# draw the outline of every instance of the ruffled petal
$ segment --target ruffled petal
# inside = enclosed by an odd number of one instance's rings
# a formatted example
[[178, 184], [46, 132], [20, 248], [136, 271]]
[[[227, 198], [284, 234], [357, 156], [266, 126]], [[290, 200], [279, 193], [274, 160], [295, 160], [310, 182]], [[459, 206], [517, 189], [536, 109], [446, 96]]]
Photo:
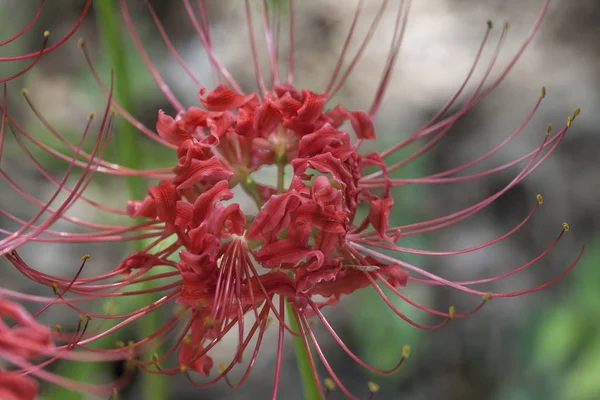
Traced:
[[208, 93], [204, 99], [200, 96], [200, 100], [206, 109], [210, 111], [224, 111], [237, 108], [252, 100], [257, 95], [253, 94], [246, 96], [233, 91], [225, 85], [221, 84], [214, 89], [213, 91]]

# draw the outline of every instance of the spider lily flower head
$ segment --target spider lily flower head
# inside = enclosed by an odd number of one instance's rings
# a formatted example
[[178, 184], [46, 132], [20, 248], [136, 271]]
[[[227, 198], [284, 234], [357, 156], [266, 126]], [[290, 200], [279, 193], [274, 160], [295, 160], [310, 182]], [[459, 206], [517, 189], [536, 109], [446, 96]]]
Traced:
[[[197, 86], [198, 102], [186, 108], [174, 95], [151, 61], [137, 33], [126, 2], [120, 0], [120, 8], [127, 28], [148, 70], [176, 112], [172, 115], [158, 109], [156, 132], [146, 127], [113, 98], [113, 84], [105, 85], [93, 65], [84, 40], [79, 42], [93, 75], [108, 98], [99, 134], [91, 153], [67, 141], [42, 116], [24, 92], [25, 98], [47, 129], [74, 153], [68, 156], [45, 145], [16, 123], [4, 106], [2, 130], [8, 126], [40, 172], [69, 197], [56, 208], [29, 195], [10, 179], [11, 186], [42, 211], [28, 222], [3, 211], [22, 227], [15, 232], [5, 232], [0, 249], [18, 270], [36, 282], [56, 288], [62, 301], [79, 311], [76, 299], [88, 301], [156, 294], [156, 298], [131, 312], [91, 314], [93, 318], [115, 321], [116, 325], [83, 341], [88, 342], [104, 337], [171, 303], [179, 303], [179, 310], [151, 335], [127, 346], [136, 354], [171, 337], [169, 349], [148, 359], [131, 359], [141, 369], [151, 374], [184, 374], [199, 388], [224, 380], [235, 388], [248, 378], [269, 323], [274, 319], [278, 330], [276, 371], [272, 398], [277, 397], [285, 334], [300, 338], [309, 353], [312, 347], [330, 377], [318, 386], [324, 398], [335, 386], [354, 399], [326, 360], [308, 319], [318, 320], [351, 359], [370, 370], [385, 375], [397, 370], [410, 353], [406, 346], [394, 368], [385, 371], [365, 363], [345, 345], [321, 311], [359, 289], [371, 286], [398, 317], [425, 331], [441, 328], [452, 320], [472, 315], [491, 299], [529, 294], [558, 281], [576, 265], [582, 253], [558, 276], [530, 289], [508, 292], [488, 292], [477, 287], [518, 273], [545, 256], [569, 228], [564, 223], [555, 240], [541, 254], [508, 272], [483, 279], [456, 282], [402, 260], [405, 253], [433, 256], [455, 255], [481, 250], [510, 236], [527, 222], [543, 202], [541, 195], [532, 200], [531, 210], [516, 227], [498, 238], [469, 248], [441, 251], [408, 248], [397, 244], [402, 238], [449, 227], [477, 213], [529, 176], [557, 147], [580, 112], [578, 108], [556, 132], [549, 125], [536, 148], [510, 162], [482, 172], [463, 174], [466, 170], [498, 152], [524, 129], [545, 96], [544, 88], [530, 114], [503, 142], [476, 159], [443, 172], [412, 179], [395, 179], [391, 174], [425, 153], [447, 134], [457, 120], [478, 105], [504, 78], [537, 32], [550, 1], [545, 1], [527, 39], [496, 79], [489, 77], [508, 27], [504, 26], [495, 52], [482, 77], [456, 111], [448, 112], [465, 90], [493, 27], [489, 24], [468, 76], [438, 114], [411, 135], [385, 151], [365, 153], [359, 147], [364, 140], [377, 140], [374, 118], [387, 90], [403, 37], [410, 1], [397, 1], [390, 50], [370, 105], [365, 110], [351, 110], [331, 102], [360, 59], [390, 2], [383, 0], [353, 57], [347, 53], [365, 2], [359, 0], [344, 45], [327, 85], [320, 92], [299, 88], [294, 85], [294, 1], [289, 3], [289, 61], [286, 75], [280, 74], [279, 43], [281, 8], [270, 11], [266, 1], [258, 3], [266, 40], [269, 71], [262, 72], [255, 38], [252, 5], [245, 1], [249, 43], [258, 90], [245, 93], [212, 49], [208, 13], [202, 1], [196, 9], [186, 0], [183, 6], [209, 57], [216, 81], [212, 90], [201, 83], [177, 51], [149, 2], [150, 14], [171, 54]], [[390, 226], [389, 217], [395, 203], [390, 191], [395, 187], [458, 182], [485, 177], [521, 164], [517, 175], [496, 193], [468, 207], [445, 216], [403, 226]], [[129, 255], [111, 271], [88, 278], [51, 276], [35, 270], [13, 252], [24, 243], [40, 241], [60, 243], [151, 239], [145, 248]], [[173, 151], [173, 168], [137, 170], [104, 160], [102, 156], [113, 122], [111, 107], [148, 137]], [[146, 198], [131, 199], [123, 209], [109, 207], [84, 195], [87, 186], [96, 173], [147, 178], [150, 184]], [[435, 310], [410, 299], [402, 289], [408, 285], [444, 286], [479, 297], [479, 303], [471, 310]], [[137, 218], [134, 225], [117, 226], [73, 219], [67, 212], [74, 202], [84, 202], [102, 211]], [[24, 146], [25, 140], [70, 163], [64, 179], [53, 178]], [[431, 326], [409, 318], [394, 305], [382, 288], [440, 320]], [[238, 346], [228, 362], [216, 368], [212, 350], [227, 334], [237, 336]], [[255, 337], [253, 353], [239, 383], [233, 384], [227, 375], [243, 358]], [[88, 233], [59, 232], [51, 228], [57, 220], [68, 220], [92, 231]], [[415, 142], [425, 143], [406, 159], [390, 164], [389, 156]], [[277, 177], [271, 184], [259, 182], [255, 175], [268, 166], [277, 170]], [[242, 191], [255, 203], [257, 212], [244, 212], [239, 200]], [[67, 185], [67, 176], [76, 165], [85, 171], [75, 185]], [[316, 382], [320, 382], [314, 357], [309, 357]], [[298, 322], [298, 330], [289, 326], [285, 316]], [[166, 366], [172, 354], [178, 356], [176, 365]], [[198, 383], [193, 373], [209, 378]], [[51, 214], [47, 220], [39, 221], [43, 213]], [[139, 283], [155, 283], [139, 290]], [[371, 384], [371, 398], [379, 387]]]
[[[91, 5], [91, 0], [86, 0], [84, 4], [82, 12], [76, 22], [59, 40], [54, 43], [50, 44], [50, 31], [44, 31], [42, 44], [40, 49], [36, 52], [14, 55], [6, 55], [0, 56], [0, 64], [5, 63], [16, 63], [24, 61], [29, 63], [19, 69], [14, 73], [7, 76], [0, 76], [0, 83], [5, 83], [21, 76], [34, 67], [43, 55], [59, 47], [71, 38], [75, 33], [83, 22], [85, 16]], [[40, 4], [37, 8], [35, 13], [25, 26], [19, 31], [6, 39], [0, 40], [0, 49], [5, 46], [9, 46], [13, 42], [21, 38], [30, 30], [34, 27], [36, 22], [42, 13], [45, 4], [45, 0], [40, 0]]]

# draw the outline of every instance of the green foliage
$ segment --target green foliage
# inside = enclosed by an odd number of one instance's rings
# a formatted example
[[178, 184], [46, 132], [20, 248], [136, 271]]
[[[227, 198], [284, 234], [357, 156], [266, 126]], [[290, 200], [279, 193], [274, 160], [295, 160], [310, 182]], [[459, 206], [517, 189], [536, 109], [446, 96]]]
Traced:
[[[527, 372], [527, 385], [523, 390], [531, 400], [539, 398], [561, 400], [592, 400], [600, 398], [600, 330], [600, 270], [598, 266], [600, 259], [600, 243], [591, 246], [582, 262], [573, 273], [574, 277], [569, 291], [570, 296], [552, 307], [543, 307], [547, 310], [532, 321], [532, 328], [522, 337], [530, 348], [523, 359], [524, 368]], [[499, 398], [514, 399], [514, 392], [507, 390], [504, 396]]]

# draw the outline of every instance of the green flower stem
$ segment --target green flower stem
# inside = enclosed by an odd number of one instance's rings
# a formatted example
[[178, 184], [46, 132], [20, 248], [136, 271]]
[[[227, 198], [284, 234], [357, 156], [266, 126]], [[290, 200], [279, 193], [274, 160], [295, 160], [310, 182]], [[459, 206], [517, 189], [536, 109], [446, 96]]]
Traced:
[[258, 187], [256, 181], [249, 175], [245, 175], [240, 179], [240, 183], [242, 187], [247, 194], [252, 197], [256, 204], [259, 209], [263, 206], [263, 201], [260, 195]]
[[[117, 16], [117, 11], [114, 0], [96, 0], [95, 4], [100, 32], [115, 72], [115, 99], [126, 109], [131, 110], [133, 105], [132, 92], [129, 82], [130, 78], [127, 63], [127, 58], [122, 39], [123, 35]], [[117, 155], [117, 162], [130, 168], [141, 169], [143, 165], [141, 146], [138, 132], [123, 118], [116, 120], [118, 133], [116, 137]], [[141, 397], [150, 400], [162, 400], [168, 398], [167, 376], [154, 374], [141, 374], [142, 386], [144, 392]], [[161, 327], [160, 313], [154, 312], [144, 316], [139, 327], [139, 337], [146, 337], [150, 335]], [[140, 177], [130, 176], [127, 180], [130, 198], [143, 200], [147, 192], [144, 183]], [[156, 300], [154, 294], [139, 296], [134, 300], [140, 308]], [[152, 288], [152, 280], [143, 284], [142, 290]], [[137, 250], [142, 249], [141, 241], [135, 244]]]
[[[293, 340], [297, 363], [298, 368], [303, 388], [303, 391], [305, 400], [321, 400], [321, 396], [313, 375], [313, 370], [307, 350], [304, 345], [303, 338], [294, 336], [292, 339]], [[291, 329], [295, 332], [300, 333], [299, 322], [294, 314], [292, 306], [290, 302], [286, 300], [286, 305], [288, 316], [288, 322]]]

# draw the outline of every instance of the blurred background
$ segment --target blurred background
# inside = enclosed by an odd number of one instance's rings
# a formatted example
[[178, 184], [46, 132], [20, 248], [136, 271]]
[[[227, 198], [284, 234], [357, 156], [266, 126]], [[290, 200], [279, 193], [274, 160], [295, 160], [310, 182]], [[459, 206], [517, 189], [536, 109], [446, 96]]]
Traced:
[[[449, 257], [402, 257], [406, 260], [452, 280], [478, 279], [513, 269], [543, 251], [560, 232], [563, 220], [572, 228], [546, 258], [513, 277], [493, 283], [485, 290], [510, 291], [533, 287], [559, 274], [576, 256], [582, 243], [588, 246], [580, 265], [562, 281], [536, 294], [509, 299], [495, 299], [474, 316], [454, 321], [438, 332], [419, 331], [394, 316], [371, 288], [349, 296], [326, 314], [342, 338], [365, 360], [382, 368], [392, 366], [406, 343], [412, 345], [411, 357], [397, 373], [387, 377], [370, 375], [349, 360], [325, 331], [315, 326], [320, 342], [338, 375], [354, 393], [368, 393], [367, 382], [374, 379], [381, 387], [376, 399], [477, 399], [510, 400], [530, 399], [583, 400], [600, 398], [600, 241], [596, 240], [600, 217], [600, 138], [597, 119], [600, 102], [600, 2], [592, 0], [554, 0], [534, 41], [499, 88], [457, 124], [440, 144], [396, 175], [404, 177], [419, 177], [461, 165], [492, 149], [521, 124], [539, 97], [542, 85], [548, 92], [540, 108], [518, 139], [472, 172], [507, 162], [540, 145], [549, 122], [559, 129], [577, 106], [583, 110], [559, 148], [532, 176], [478, 214], [450, 228], [402, 242], [403, 246], [442, 251], [469, 247], [501, 235], [517, 224], [531, 209], [539, 192], [545, 201], [530, 223], [501, 243], [473, 253]], [[430, 119], [459, 87], [471, 65], [490, 19], [495, 25], [478, 69], [468, 88], [473, 88], [490, 60], [505, 19], [511, 24], [491, 79], [497, 77], [524, 40], [544, 2], [540, 0], [421, 0], [413, 2], [401, 51], [388, 90], [376, 120], [378, 140], [364, 149], [388, 149]], [[108, 82], [111, 67], [92, 8], [78, 33], [58, 50], [43, 57], [39, 64], [23, 77], [9, 84], [8, 110], [21, 126], [45, 143], [66, 151], [39, 122], [19, 92], [25, 86], [33, 102], [55, 129], [76, 144], [91, 110], [101, 115], [106, 99], [94, 80], [76, 40], [84, 36], [101, 77]], [[317, 91], [325, 86], [347, 34], [357, 0], [309, 0], [296, 2], [296, 86]], [[488, 197], [508, 183], [517, 172], [518, 167], [480, 179], [456, 184], [400, 187], [394, 191], [396, 201], [390, 224], [401, 225], [446, 215]], [[256, 90], [243, 9], [238, 0], [208, 0], [212, 39], [219, 57], [246, 91]], [[356, 69], [332, 103], [340, 103], [351, 110], [370, 106], [389, 49], [395, 15], [389, 10]], [[128, 250], [124, 243], [92, 244], [66, 246], [38, 245], [26, 247], [21, 255], [38, 269], [67, 276], [76, 273], [82, 254], [92, 253], [94, 272], [113, 268]], [[170, 399], [261, 399], [270, 397], [277, 333], [275, 327], [269, 331], [255, 370], [241, 390], [233, 391], [223, 384], [196, 391], [182, 377], [169, 380]], [[184, 105], [198, 105], [196, 89], [166, 48], [142, 1], [129, 1], [130, 10], [150, 59]], [[180, 3], [164, 0], [151, 2], [179, 52], [203, 83], [211, 82], [212, 73], [205, 52]], [[158, 109], [175, 114], [153, 80], [123, 28], [134, 100], [132, 114], [153, 130]], [[83, 1], [66, 0], [45, 5], [40, 20], [24, 39], [0, 49], [0, 56], [38, 50], [44, 30], [50, 29], [54, 41], [67, 31], [80, 14]], [[55, 189], [24, 156], [13, 137], [6, 138], [1, 169], [33, 196], [47, 199]], [[2, 0], [0, 7], [0, 39], [15, 33], [32, 17], [39, 3], [33, 0]], [[467, 310], [474, 300], [455, 291], [408, 285], [407, 294], [430, 307], [445, 310], [451, 305]], [[123, 207], [128, 196], [124, 180], [115, 177], [98, 176], [85, 193], [115, 207]], [[282, 369], [281, 399], [302, 399], [293, 352], [287, 351]], [[140, 153], [147, 168], [170, 167], [176, 162], [175, 154], [146, 139]], [[35, 208], [2, 181], [0, 207], [27, 219]], [[1, 261], [1, 284], [26, 292], [39, 291]], [[355, 50], [379, 6], [380, 1], [368, 1], [356, 31]], [[75, 326], [77, 316], [68, 310], [50, 311], [43, 315], [45, 323]], [[60, 177], [67, 164], [43, 151], [31, 148], [50, 172]], [[46, 386], [42, 399], [89, 399]], [[93, 209], [77, 204], [69, 214], [106, 223], [106, 216], [90, 214]], [[108, 365], [95, 371], [99, 381], [121, 371], [121, 365]], [[138, 380], [119, 396], [124, 399], [141, 399]], [[426, 323], [429, 317], [397, 301], [398, 307]], [[78, 367], [55, 363], [56, 372], [78, 375]], [[257, 13], [254, 23], [261, 46], [264, 42]], [[0, 218], [2, 229], [16, 228], [7, 218]], [[2, 77], [18, 66], [0, 65]], [[107, 149], [107, 160], [115, 157], [114, 144]], [[223, 346], [224, 355], [236, 345], [234, 341]], [[266, 68], [268, 60], [263, 46], [260, 51]], [[56, 230], [73, 229], [61, 221]], [[282, 57], [290, 53], [282, 40]], [[344, 398], [338, 391], [331, 399]]]

